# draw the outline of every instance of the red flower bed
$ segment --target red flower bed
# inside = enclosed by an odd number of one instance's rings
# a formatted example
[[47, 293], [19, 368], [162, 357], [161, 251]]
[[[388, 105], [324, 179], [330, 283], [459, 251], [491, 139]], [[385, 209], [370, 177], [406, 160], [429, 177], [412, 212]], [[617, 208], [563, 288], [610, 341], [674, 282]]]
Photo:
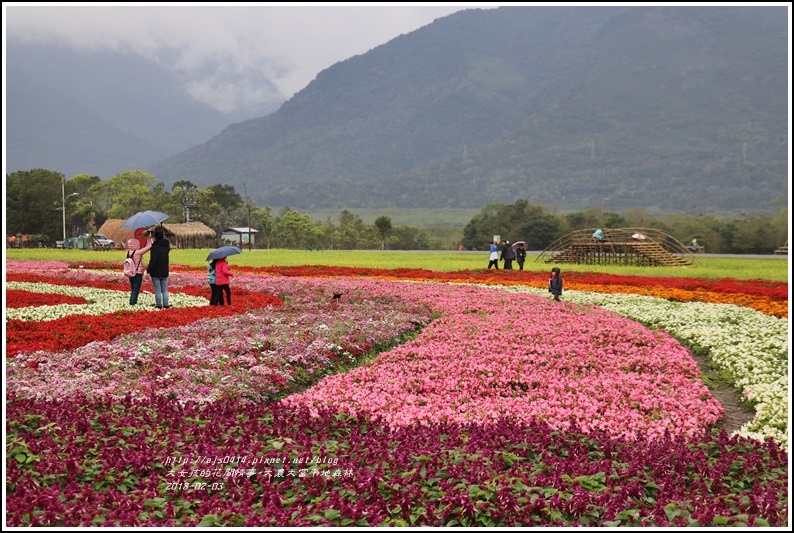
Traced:
[[84, 304], [88, 302], [84, 298], [75, 296], [56, 294], [37, 293], [28, 291], [12, 289], [6, 291], [6, 308], [17, 308], [32, 307], [49, 306], [63, 304]]
[[[483, 270], [444, 272], [416, 269], [387, 269], [322, 266], [278, 267], [252, 267], [238, 266], [234, 267], [241, 272], [262, 273], [289, 276], [334, 277], [349, 277], [353, 276], [455, 282], [467, 282], [508, 284], [515, 283], [545, 287], [548, 282], [548, 274], [528, 271], [493, 271]], [[586, 285], [618, 285], [640, 287], [659, 287], [695, 291], [706, 291], [727, 294], [739, 294], [765, 297], [774, 300], [783, 301], [788, 299], [788, 283], [764, 280], [707, 279], [691, 278], [630, 276], [593, 273], [567, 272], [565, 276], [566, 283], [571, 282]]]
[[[106, 341], [119, 336], [154, 327], [161, 328], [181, 326], [203, 318], [234, 315], [250, 310], [275, 305], [283, 305], [282, 301], [274, 296], [235, 288], [236, 301], [234, 306], [215, 306], [162, 309], [155, 316], [148, 312], [134, 311], [121, 311], [100, 316], [88, 315], [73, 315], [49, 321], [8, 320], [6, 324], [6, 356], [12, 356], [22, 352], [32, 352], [40, 350], [55, 351], [76, 348], [94, 341]], [[32, 281], [62, 285], [86, 286], [122, 290], [125, 285], [103, 282], [90, 283], [28, 274], [8, 275], [16, 281]], [[207, 296], [207, 290], [200, 287], [182, 287], [168, 292], [187, 294], [193, 296]]]
[[[721, 279], [715, 280], [687, 278], [630, 276], [595, 273], [570, 272], [564, 275], [567, 289], [595, 292], [644, 295], [682, 302], [698, 301], [710, 303], [722, 303], [748, 307], [769, 315], [788, 318], [788, 284], [776, 281]], [[287, 276], [338, 277], [377, 277], [383, 279], [408, 279], [412, 280], [463, 283], [473, 283], [489, 285], [516, 285], [545, 288], [548, 282], [547, 274], [527, 271], [484, 270], [441, 272], [418, 269], [394, 269], [390, 270], [369, 268], [308, 266], [294, 267], [237, 267], [239, 271]]]
[[[597, 273], [566, 272], [565, 277], [566, 287], [570, 290], [601, 292], [633, 293], [684, 302], [697, 301], [712, 303], [728, 303], [752, 308], [764, 313], [785, 318], [788, 314], [788, 283], [765, 280], [707, 279], [693, 278], [632, 276]], [[315, 277], [373, 277], [383, 279], [468, 283], [491, 285], [518, 285], [545, 288], [549, 279], [545, 272], [493, 270], [466, 270], [447, 272], [408, 268], [391, 270], [374, 268], [306, 265], [293, 267], [268, 266], [262, 267], [234, 266], [237, 272], [286, 276]], [[80, 263], [81, 268], [96, 269], [116, 268], [107, 262]], [[204, 268], [179, 265], [174, 265], [174, 271], [193, 272], [203, 272]]]
[[[234, 266], [238, 272], [261, 273], [288, 276], [325, 277], [378, 277], [382, 278], [421, 279], [440, 281], [476, 281], [480, 283], [491, 281], [499, 283], [519, 282], [523, 284], [535, 282], [545, 286], [548, 280], [548, 274], [544, 272], [493, 270], [466, 270], [447, 272], [408, 268], [388, 269], [310, 265], [292, 267], [284, 266], [266, 266], [262, 267]], [[706, 290], [712, 292], [741, 294], [759, 296], [777, 300], [788, 300], [788, 283], [768, 280], [740, 280], [728, 278], [717, 279], [637, 276], [582, 272], [566, 272], [565, 276], [566, 282], [571, 281], [582, 284], [642, 286], [649, 287], [660, 286], [668, 288], [688, 290]], [[80, 263], [83, 268], [92, 269], [108, 269], [111, 265], [107, 262]], [[204, 268], [181, 265], [173, 265], [173, 271], [204, 272]]]

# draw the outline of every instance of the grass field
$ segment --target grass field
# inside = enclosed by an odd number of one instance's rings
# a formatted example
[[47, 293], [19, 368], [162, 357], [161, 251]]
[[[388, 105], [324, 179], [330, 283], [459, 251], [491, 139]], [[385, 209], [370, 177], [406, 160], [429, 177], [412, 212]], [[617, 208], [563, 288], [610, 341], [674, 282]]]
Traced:
[[[233, 270], [235, 265], [252, 266], [287, 266], [320, 265], [394, 269], [399, 267], [440, 271], [477, 270], [486, 268], [488, 263], [488, 252], [430, 251], [426, 252], [374, 251], [313, 251], [276, 249], [272, 250], [244, 250], [241, 254], [230, 257], [229, 262]], [[719, 257], [699, 256], [691, 267], [651, 267], [576, 265], [570, 264], [560, 265], [563, 271], [594, 272], [629, 275], [702, 278], [715, 279], [724, 278], [769, 280], [789, 282], [789, 260], [780, 257], [758, 258]], [[6, 257], [13, 259], [55, 260], [72, 261], [117, 261], [120, 265], [125, 257], [123, 251], [64, 250], [60, 249], [6, 249]], [[178, 249], [171, 252], [171, 263], [197, 266], [204, 265], [208, 249]], [[548, 271], [554, 265], [536, 261], [537, 256], [529, 255], [524, 270], [535, 271]]]

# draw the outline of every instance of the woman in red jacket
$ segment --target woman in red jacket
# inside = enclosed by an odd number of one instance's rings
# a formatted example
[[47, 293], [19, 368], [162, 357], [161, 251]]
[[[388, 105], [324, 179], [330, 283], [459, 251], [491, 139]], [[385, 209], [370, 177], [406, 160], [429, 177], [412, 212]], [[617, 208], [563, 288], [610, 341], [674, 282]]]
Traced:
[[215, 276], [217, 296], [217, 304], [223, 307], [223, 292], [225, 292], [227, 304], [231, 306], [231, 293], [229, 284], [232, 273], [230, 273], [228, 264], [225, 258], [222, 258], [215, 261]]

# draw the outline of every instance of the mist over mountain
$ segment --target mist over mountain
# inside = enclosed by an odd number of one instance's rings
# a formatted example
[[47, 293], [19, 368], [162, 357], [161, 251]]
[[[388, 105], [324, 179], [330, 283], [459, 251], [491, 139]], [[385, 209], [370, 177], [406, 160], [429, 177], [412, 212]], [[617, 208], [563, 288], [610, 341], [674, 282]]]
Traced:
[[[132, 54], [104, 51], [91, 54], [52, 44], [6, 43], [6, 172], [44, 167], [70, 176], [82, 172], [106, 178], [131, 168], [149, 171], [168, 186], [180, 179], [201, 185], [230, 184], [260, 204], [304, 209], [335, 208], [435, 207], [479, 208], [489, 203], [512, 203], [517, 197], [567, 210], [594, 205], [614, 210], [639, 209], [731, 214], [775, 211], [786, 204], [788, 193], [789, 92], [788, 13], [787, 7], [681, 7], [526, 6], [457, 12], [328, 68], [286, 102], [226, 113], [191, 98], [179, 74]], [[248, 77], [261, 80], [263, 93], [273, 92], [264, 76]]]
[[[125, 170], [145, 168], [164, 158], [206, 141], [228, 125], [251, 117], [255, 111], [250, 109], [223, 113], [190, 97], [184, 89], [184, 80], [172, 71], [136, 55], [112, 51], [82, 52], [66, 46], [47, 44], [26, 44], [8, 41], [6, 53], [7, 132], [6, 147], [8, 172], [43, 167], [69, 176], [82, 172], [107, 178]], [[274, 110], [276, 106], [272, 105], [255, 110], [264, 115]]]
[[327, 69], [273, 114], [229, 126], [212, 139], [152, 166], [153, 174], [167, 183], [186, 178], [201, 186], [227, 182], [265, 205], [287, 205], [296, 208], [376, 207], [475, 207], [522, 198], [567, 210], [596, 205], [617, 210], [639, 207], [651, 210], [700, 212], [773, 211], [786, 204], [788, 193], [788, 53], [786, 7], [502, 7], [494, 10], [463, 10]]

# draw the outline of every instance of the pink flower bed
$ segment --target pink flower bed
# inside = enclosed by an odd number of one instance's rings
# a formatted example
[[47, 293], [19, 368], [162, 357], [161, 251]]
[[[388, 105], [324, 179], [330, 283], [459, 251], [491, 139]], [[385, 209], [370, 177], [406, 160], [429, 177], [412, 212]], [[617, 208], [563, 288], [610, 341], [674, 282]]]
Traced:
[[601, 430], [617, 436], [645, 435], [652, 438], [661, 437], [666, 431], [691, 435], [716, 422], [724, 412], [699, 378], [698, 368], [686, 349], [671, 337], [595, 307], [560, 305], [545, 298], [470, 287], [409, 285], [398, 288], [404, 298], [424, 300], [445, 314], [424, 330], [420, 337], [381, 355], [370, 364], [326, 379], [306, 392], [286, 399], [286, 404], [340, 410], [352, 414], [360, 411], [383, 416], [391, 425], [446, 422], [466, 423], [507, 418], [523, 421], [542, 420], [559, 429], [575, 420], [584, 431]]

